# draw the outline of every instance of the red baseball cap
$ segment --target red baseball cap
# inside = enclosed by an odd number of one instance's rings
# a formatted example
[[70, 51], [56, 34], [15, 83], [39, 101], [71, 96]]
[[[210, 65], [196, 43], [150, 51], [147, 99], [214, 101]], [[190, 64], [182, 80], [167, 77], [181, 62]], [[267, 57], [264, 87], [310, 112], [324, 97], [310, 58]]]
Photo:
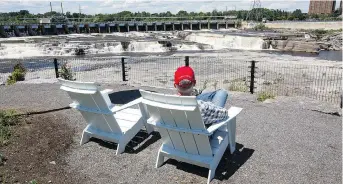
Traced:
[[184, 80], [188, 80], [192, 82], [194, 85], [196, 82], [193, 69], [191, 67], [187, 66], [181, 66], [183, 67], [179, 67], [176, 71], [174, 75], [174, 84], [179, 86], [182, 87], [188, 87], [186, 86], [182, 86], [184, 85], [179, 83]]

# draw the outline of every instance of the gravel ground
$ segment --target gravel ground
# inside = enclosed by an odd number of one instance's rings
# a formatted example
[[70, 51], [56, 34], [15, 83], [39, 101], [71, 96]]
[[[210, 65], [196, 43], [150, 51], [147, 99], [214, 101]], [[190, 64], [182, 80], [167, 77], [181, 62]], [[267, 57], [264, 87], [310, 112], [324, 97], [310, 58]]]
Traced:
[[[234, 155], [230, 155], [227, 150], [218, 168], [213, 183], [342, 183], [341, 176], [342, 170], [341, 166], [342, 134], [341, 117], [334, 114], [341, 114], [340, 110], [323, 103], [300, 97], [281, 97], [261, 103], [256, 101], [256, 96], [244, 93], [232, 93], [228, 104], [245, 108], [237, 119], [237, 149]], [[82, 146], [78, 145], [82, 130], [86, 125], [80, 113], [74, 110], [63, 110], [58, 112], [68, 117], [70, 127], [77, 130], [74, 138], [74, 142], [65, 156], [67, 165], [63, 168], [69, 173], [74, 173], [81, 178], [88, 178], [86, 183], [206, 183], [208, 170], [203, 168], [169, 159], [162, 167], [155, 169], [154, 167], [158, 149], [161, 144], [160, 135], [156, 132], [149, 136], [143, 131], [139, 133], [126, 149], [125, 153], [115, 156], [116, 144], [107, 143], [97, 140], [88, 143]], [[66, 93], [58, 89], [58, 84], [17, 84], [9, 87], [0, 86], [0, 108], [15, 108], [24, 111], [42, 111], [61, 108], [67, 106], [70, 101]], [[122, 84], [108, 86], [116, 91], [131, 90], [136, 88]], [[124, 93], [116, 93], [110, 96], [113, 102], [118, 102], [125, 99], [119, 97]], [[134, 98], [137, 93], [131, 92], [127, 99]], [[162, 90], [168, 93], [173, 93], [167, 90]], [[151, 89], [157, 91], [162, 91], [158, 89]]]

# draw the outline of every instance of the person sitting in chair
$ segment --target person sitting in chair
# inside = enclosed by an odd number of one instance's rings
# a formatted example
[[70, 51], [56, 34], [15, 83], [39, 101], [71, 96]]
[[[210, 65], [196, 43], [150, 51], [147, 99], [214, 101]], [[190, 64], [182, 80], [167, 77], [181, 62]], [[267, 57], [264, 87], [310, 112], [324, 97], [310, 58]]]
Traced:
[[[224, 108], [228, 95], [227, 91], [221, 89], [212, 92], [204, 93], [197, 95], [196, 98], [198, 103], [202, 118], [207, 128], [213, 124], [218, 123], [228, 118], [227, 110]], [[185, 96], [190, 96], [194, 95], [194, 87], [196, 83], [194, 72], [192, 68], [188, 66], [182, 66], [184, 67], [179, 67], [176, 71], [174, 75], [174, 87], [178, 90], [178, 95]]]

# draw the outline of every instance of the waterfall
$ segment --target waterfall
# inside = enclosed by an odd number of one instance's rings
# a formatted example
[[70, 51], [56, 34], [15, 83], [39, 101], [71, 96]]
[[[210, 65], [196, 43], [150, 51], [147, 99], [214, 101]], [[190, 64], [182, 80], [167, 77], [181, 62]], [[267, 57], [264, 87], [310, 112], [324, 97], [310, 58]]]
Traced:
[[262, 50], [264, 41], [262, 38], [258, 37], [239, 36], [237, 35], [224, 35], [209, 33], [193, 33], [185, 37], [185, 40], [199, 43], [206, 44], [213, 46], [213, 49], [217, 49], [215, 50], [227, 48], [232, 49], [253, 50]]

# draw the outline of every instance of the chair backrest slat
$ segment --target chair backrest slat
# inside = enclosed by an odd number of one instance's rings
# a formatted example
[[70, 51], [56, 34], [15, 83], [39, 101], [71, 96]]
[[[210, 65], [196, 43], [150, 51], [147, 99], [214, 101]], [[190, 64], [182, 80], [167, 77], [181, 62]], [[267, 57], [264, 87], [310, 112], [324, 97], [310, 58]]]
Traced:
[[[186, 150], [181, 134], [183, 134], [176, 131], [174, 131], [168, 130], [169, 135], [174, 146], [176, 150], [182, 151], [185, 152]], [[160, 122], [162, 123], [170, 126], [177, 127], [173, 114], [172, 114], [170, 109], [162, 108], [160, 107], [158, 108], [161, 116], [162, 121]], [[168, 104], [166, 96], [162, 94], [156, 94], [153, 96], [155, 101]]]
[[[167, 95], [149, 92], [140, 89], [143, 99], [144, 99], [167, 104], [171, 105], [194, 106], [195, 111], [190, 111], [173, 109], [169, 109], [167, 105], [164, 109], [162, 106], [156, 107], [150, 104], [147, 104], [147, 109], [152, 117], [158, 117], [154, 119], [154, 120], [163, 124], [173, 127], [200, 131], [198, 130], [206, 131], [195, 97], [184, 97], [173, 95]], [[174, 148], [174, 149], [186, 152], [192, 154], [208, 156], [212, 156], [212, 151], [210, 145], [208, 136], [196, 134], [188, 133], [181, 131], [168, 130], [163, 128], [159, 128], [159, 130], [163, 129], [163, 133], [160, 131], [165, 143], [166, 142], [171, 142]]]
[[[189, 133], [183, 133], [185, 132], [181, 133], [180, 133], [185, 149], [187, 153], [195, 154], [199, 154], [193, 134]], [[176, 126], [180, 128], [190, 129], [190, 126], [186, 116], [185, 111], [172, 109], [174, 110], [170, 110], [175, 121]], [[180, 97], [178, 96], [170, 95], [166, 95], [167, 98], [166, 99], [168, 104], [182, 105], [182, 102]]]
[[[197, 105], [195, 110], [193, 111], [187, 111], [185, 112], [188, 120], [191, 127], [191, 129], [204, 130], [206, 130], [206, 128], [202, 119], [199, 107]], [[210, 144], [208, 137], [204, 136], [205, 135], [194, 134], [194, 138], [197, 146], [198, 151], [200, 155], [208, 156], [212, 156], [212, 152]], [[190, 105], [198, 102], [197, 101], [190, 98], [184, 97], [179, 97], [182, 99], [182, 103], [185, 105]]]
[[113, 114], [108, 114], [110, 111], [109, 102], [108, 104], [109, 98], [107, 94], [102, 94], [99, 90], [99, 86], [97, 83], [69, 81], [61, 79], [59, 79], [60, 83], [62, 84], [61, 89], [66, 91], [74, 103], [79, 105], [80, 107], [100, 112], [104, 112], [104, 114], [98, 113], [93, 113], [85, 111], [80, 110], [81, 113], [85, 120], [94, 127], [103, 131], [108, 132], [118, 133], [122, 134], [122, 131], [118, 125], [116, 120]]
[[[148, 113], [149, 118], [157, 122], [161, 122], [161, 118], [160, 113], [158, 108], [151, 105], [146, 105], [146, 106]], [[172, 148], [175, 148], [173, 144], [169, 135], [169, 133], [166, 129], [160, 128], [159, 127], [159, 131], [161, 135], [163, 143], [168, 146]], [[152, 93], [147, 91], [141, 91], [141, 95], [144, 99], [154, 101]]]

